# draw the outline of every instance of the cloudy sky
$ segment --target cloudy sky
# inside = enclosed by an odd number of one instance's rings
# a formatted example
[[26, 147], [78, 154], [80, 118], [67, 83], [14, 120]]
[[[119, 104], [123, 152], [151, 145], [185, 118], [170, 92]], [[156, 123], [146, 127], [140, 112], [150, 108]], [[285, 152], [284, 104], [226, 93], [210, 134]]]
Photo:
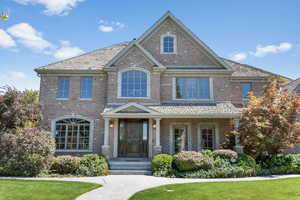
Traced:
[[9, 12], [10, 20], [0, 22], [0, 85], [13, 85], [19, 89], [39, 89], [39, 79], [33, 70], [34, 68], [78, 55], [96, 49], [121, 42], [131, 40], [138, 37], [169, 9], [203, 41], [215, 51], [218, 55], [251, 65], [292, 78], [300, 77], [300, 0], [254, 0], [250, 1], [230, 0], [211, 0], [207, 1], [191, 0], [187, 1], [177, 0], [111, 0], [107, 1], [97, 0], [1, 0], [0, 11]]

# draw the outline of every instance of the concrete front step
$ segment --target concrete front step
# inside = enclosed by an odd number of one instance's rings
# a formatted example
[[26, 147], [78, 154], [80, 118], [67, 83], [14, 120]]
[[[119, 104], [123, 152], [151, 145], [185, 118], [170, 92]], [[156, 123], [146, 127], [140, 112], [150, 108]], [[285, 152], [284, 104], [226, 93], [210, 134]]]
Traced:
[[109, 170], [109, 174], [112, 175], [152, 175], [152, 172], [149, 170]]
[[151, 163], [148, 161], [109, 161], [110, 169], [113, 170], [148, 170], [148, 172], [151, 168]]

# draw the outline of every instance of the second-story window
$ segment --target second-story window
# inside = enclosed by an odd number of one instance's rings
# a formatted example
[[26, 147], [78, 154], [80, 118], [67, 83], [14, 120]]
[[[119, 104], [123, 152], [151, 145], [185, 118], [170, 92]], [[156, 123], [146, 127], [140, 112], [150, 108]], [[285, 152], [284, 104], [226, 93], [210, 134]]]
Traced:
[[210, 83], [209, 78], [176, 78], [176, 99], [210, 99]]
[[81, 89], [80, 98], [87, 99], [92, 98], [92, 84], [93, 80], [92, 77], [82, 77], [81, 80]]
[[250, 83], [240, 83], [241, 93], [242, 100], [243, 99], [247, 99], [250, 91], [251, 91], [252, 87], [252, 84]]
[[120, 90], [121, 95], [119, 96], [124, 97], [147, 97], [148, 95], [148, 76], [146, 72], [138, 70], [130, 70], [121, 73], [121, 92]]
[[69, 98], [69, 94], [70, 78], [68, 77], [59, 77], [58, 80], [58, 87], [57, 98]]
[[161, 53], [164, 54], [172, 54], [176, 53], [176, 47], [177, 49], [176, 40], [176, 36], [169, 33], [166, 34], [161, 36]]

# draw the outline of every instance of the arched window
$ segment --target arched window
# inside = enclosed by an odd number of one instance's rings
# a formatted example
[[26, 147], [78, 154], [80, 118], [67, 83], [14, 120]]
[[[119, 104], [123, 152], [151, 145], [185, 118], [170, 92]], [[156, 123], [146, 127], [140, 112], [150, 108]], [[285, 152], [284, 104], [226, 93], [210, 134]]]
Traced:
[[55, 135], [56, 149], [59, 150], [89, 150], [90, 148], [90, 135], [91, 131], [90, 122], [86, 120], [82, 119], [74, 118], [70, 118], [66, 119], [63, 119], [55, 122]]
[[135, 98], [136, 97], [148, 97], [149, 91], [148, 85], [149, 77], [149, 73], [143, 70], [135, 69], [131, 69], [133, 70], [128, 70], [120, 73], [120, 82], [122, 84], [118, 86], [122, 88], [120, 88], [119, 95], [121, 97]]
[[161, 53], [170, 54], [176, 53], [176, 39], [175, 35], [172, 35], [168, 33], [169, 34], [163, 35], [162, 34], [161, 41]]

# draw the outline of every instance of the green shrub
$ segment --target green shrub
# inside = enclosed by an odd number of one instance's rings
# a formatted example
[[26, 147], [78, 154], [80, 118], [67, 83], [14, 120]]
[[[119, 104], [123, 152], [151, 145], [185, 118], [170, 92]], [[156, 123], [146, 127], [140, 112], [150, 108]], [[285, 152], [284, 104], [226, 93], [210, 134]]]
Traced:
[[174, 163], [176, 167], [179, 171], [190, 171], [200, 169], [211, 169], [213, 166], [213, 159], [208, 156], [203, 154], [199, 152], [191, 151], [183, 151], [181, 152], [180, 152], [174, 156]]
[[77, 173], [75, 172], [79, 169], [80, 163], [80, 158], [78, 157], [66, 155], [67, 156], [58, 156], [54, 158], [50, 169], [52, 172], [60, 174], [72, 174]]
[[7, 176], [36, 176], [42, 171], [48, 170], [50, 166], [53, 156], [55, 148], [55, 144], [51, 133], [45, 131], [37, 128], [26, 128], [28, 129], [16, 130], [6, 133], [0, 135], [0, 175]]
[[103, 176], [108, 175], [108, 163], [105, 157], [97, 154], [89, 154], [82, 156], [80, 160], [80, 164], [79, 168], [76, 173], [79, 175], [84, 176]]
[[171, 174], [172, 170], [173, 157], [172, 155], [164, 154], [158, 154], [157, 156], [156, 154], [152, 160], [151, 164], [152, 172], [154, 176], [168, 176]]
[[239, 154], [237, 160], [237, 165], [243, 167], [256, 168], [257, 166], [256, 162], [254, 158], [246, 154]]
[[283, 174], [300, 173], [300, 155], [298, 154], [276, 154], [278, 155], [274, 155], [265, 159], [261, 162], [261, 165], [264, 170], [261, 171], [264, 172], [268, 169], [268, 173], [273, 174]]
[[236, 162], [237, 158], [238, 158], [238, 154], [236, 152], [229, 149], [218, 149], [220, 150], [215, 150], [214, 152], [215, 156], [218, 156], [223, 159], [227, 159], [231, 162]]

